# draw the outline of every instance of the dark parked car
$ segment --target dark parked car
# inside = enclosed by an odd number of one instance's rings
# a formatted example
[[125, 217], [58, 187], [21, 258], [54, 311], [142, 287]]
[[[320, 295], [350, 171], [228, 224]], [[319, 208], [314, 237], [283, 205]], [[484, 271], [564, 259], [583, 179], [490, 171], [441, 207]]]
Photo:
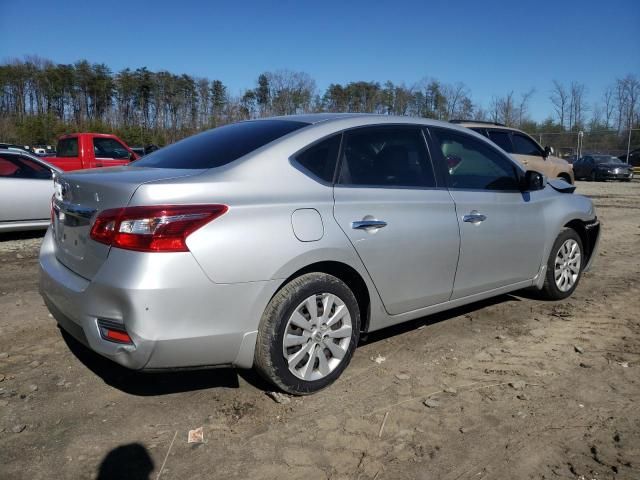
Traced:
[[[628, 164], [636, 168], [636, 172], [640, 165], [640, 148], [635, 149], [629, 152]], [[626, 153], [618, 157], [622, 163], [627, 163], [627, 155]]]
[[619, 158], [609, 155], [585, 155], [573, 164], [574, 172], [576, 179], [586, 178], [593, 181], [608, 180], [615, 180], [630, 181], [633, 177], [633, 170], [632, 166], [622, 162]]
[[133, 152], [135, 153], [140, 157], [144, 156], [145, 155], [145, 151], [144, 147], [130, 147]]

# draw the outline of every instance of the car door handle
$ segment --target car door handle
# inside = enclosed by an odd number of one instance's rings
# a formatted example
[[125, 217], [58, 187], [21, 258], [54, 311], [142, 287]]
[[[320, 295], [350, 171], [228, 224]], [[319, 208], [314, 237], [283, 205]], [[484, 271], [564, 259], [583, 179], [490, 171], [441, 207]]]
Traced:
[[469, 223], [478, 224], [486, 220], [487, 218], [486, 216], [482, 214], [475, 210], [474, 210], [468, 214], [463, 216], [463, 221]]
[[378, 220], [365, 220], [361, 221], [355, 221], [351, 222], [351, 229], [359, 229], [363, 230], [370, 229], [378, 229], [387, 226], [387, 222]]

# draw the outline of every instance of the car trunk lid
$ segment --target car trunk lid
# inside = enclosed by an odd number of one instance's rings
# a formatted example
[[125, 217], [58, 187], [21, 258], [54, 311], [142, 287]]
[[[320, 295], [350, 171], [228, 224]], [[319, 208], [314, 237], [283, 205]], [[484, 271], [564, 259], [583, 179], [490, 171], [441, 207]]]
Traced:
[[58, 177], [55, 182], [54, 207], [52, 222], [56, 258], [70, 270], [87, 279], [91, 280], [109, 255], [110, 247], [90, 239], [90, 233], [96, 214], [107, 209], [126, 207], [139, 185], [174, 178], [197, 175], [204, 170], [184, 170], [128, 167], [115, 167], [113, 168], [76, 172]]

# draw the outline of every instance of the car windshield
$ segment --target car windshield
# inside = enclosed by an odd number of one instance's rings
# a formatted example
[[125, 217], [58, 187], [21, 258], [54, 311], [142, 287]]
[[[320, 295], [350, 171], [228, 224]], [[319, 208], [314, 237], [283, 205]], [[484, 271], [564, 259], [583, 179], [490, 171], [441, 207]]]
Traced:
[[184, 169], [208, 169], [223, 166], [285, 135], [308, 125], [302, 122], [282, 120], [257, 120], [232, 124], [216, 128], [185, 139], [154, 152], [130, 164], [139, 167], [146, 167]]
[[616, 164], [620, 163], [620, 160], [616, 157], [604, 155], [599, 155], [597, 156], [593, 156], [595, 163], [602, 164]]

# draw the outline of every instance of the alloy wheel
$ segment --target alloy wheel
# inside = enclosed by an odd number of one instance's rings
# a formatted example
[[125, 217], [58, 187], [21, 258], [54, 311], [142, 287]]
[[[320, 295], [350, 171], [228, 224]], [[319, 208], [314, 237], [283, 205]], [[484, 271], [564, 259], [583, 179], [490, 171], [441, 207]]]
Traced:
[[336, 295], [328, 293], [311, 295], [298, 305], [288, 320], [283, 338], [283, 354], [290, 372], [296, 377], [306, 381], [313, 381], [321, 379], [328, 375], [340, 364], [347, 354], [351, 340], [352, 332], [352, 320], [348, 309], [344, 302]]
[[554, 277], [556, 285], [561, 292], [567, 292], [574, 286], [577, 281], [580, 272], [581, 262], [581, 253], [579, 244], [574, 239], [570, 238], [563, 243], [557, 252], [554, 265]]

